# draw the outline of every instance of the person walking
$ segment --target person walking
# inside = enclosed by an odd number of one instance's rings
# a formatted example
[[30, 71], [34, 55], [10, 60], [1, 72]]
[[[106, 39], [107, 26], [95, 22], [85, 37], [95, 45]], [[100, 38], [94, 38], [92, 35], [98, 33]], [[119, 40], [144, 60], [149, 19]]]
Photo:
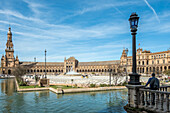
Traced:
[[[150, 88], [148, 89], [154, 90], [158, 90], [160, 86], [159, 80], [155, 77], [155, 73], [152, 73], [152, 77], [150, 78], [149, 79], [145, 86], [145, 87], [149, 84], [150, 84]], [[155, 102], [155, 93], [151, 93], [152, 95], [151, 94], [152, 98], [152, 103], [154, 106]]]

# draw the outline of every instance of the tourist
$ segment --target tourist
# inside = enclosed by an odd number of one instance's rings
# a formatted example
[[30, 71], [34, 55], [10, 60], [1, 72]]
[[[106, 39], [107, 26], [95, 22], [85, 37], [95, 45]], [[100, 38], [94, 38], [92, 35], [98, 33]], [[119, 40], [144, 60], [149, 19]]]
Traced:
[[155, 73], [152, 73], [152, 77], [150, 78], [149, 79], [145, 86], [146, 87], [149, 83], [150, 85], [150, 89], [153, 90], [158, 90], [159, 88], [159, 80], [155, 77]]
[[[155, 73], [152, 73], [152, 77], [150, 78], [149, 79], [145, 86], [145, 87], [149, 84], [150, 84], [150, 88], [148, 89], [154, 90], [158, 90], [160, 85], [159, 80], [155, 77]], [[153, 106], [155, 103], [155, 95], [156, 94], [152, 93], [152, 97], [153, 97], [152, 102]]]

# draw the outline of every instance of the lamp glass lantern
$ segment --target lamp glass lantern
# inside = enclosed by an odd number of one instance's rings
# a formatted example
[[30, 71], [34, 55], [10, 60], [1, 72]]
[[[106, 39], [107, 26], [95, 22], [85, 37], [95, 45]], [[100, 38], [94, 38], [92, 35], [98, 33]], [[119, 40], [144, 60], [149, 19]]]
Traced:
[[130, 28], [133, 29], [137, 29], [138, 25], [139, 18], [137, 14], [136, 13], [132, 13], [129, 19], [130, 24]]

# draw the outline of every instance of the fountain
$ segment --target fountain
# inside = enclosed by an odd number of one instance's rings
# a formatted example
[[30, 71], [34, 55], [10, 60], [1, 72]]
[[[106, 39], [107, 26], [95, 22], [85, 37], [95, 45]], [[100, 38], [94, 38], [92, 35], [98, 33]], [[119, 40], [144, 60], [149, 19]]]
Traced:
[[73, 76], [81, 76], [81, 74], [74, 71], [72, 67], [71, 70], [67, 73], [66, 74], [66, 75]]

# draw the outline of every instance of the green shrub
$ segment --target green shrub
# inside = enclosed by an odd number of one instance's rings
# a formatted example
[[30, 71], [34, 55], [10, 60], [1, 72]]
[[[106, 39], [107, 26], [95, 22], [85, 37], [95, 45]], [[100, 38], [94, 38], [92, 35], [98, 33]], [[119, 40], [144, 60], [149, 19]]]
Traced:
[[27, 86], [27, 83], [22, 81], [18, 83], [20, 84], [18, 85], [23, 86]]
[[96, 87], [96, 84], [90, 84], [90, 87]]
[[106, 84], [100, 84], [100, 87], [105, 87], [109, 85]]

